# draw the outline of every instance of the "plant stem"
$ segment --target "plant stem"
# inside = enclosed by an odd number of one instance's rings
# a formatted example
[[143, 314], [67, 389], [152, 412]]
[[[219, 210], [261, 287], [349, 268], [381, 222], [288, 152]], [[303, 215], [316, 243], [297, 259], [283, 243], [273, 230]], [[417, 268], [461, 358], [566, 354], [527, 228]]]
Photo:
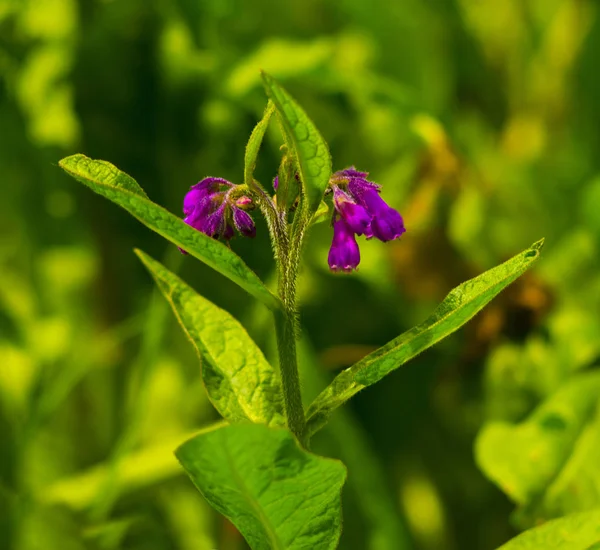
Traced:
[[278, 293], [284, 308], [274, 311], [275, 328], [286, 419], [288, 427], [292, 433], [296, 436], [302, 445], [306, 447], [306, 426], [305, 415], [302, 401], [297, 359], [296, 343], [297, 327], [296, 294], [296, 280], [298, 272], [302, 234], [297, 241], [295, 246], [290, 244], [290, 228], [286, 222], [286, 212], [280, 213], [271, 199], [262, 189], [258, 187], [257, 202], [267, 221], [275, 253], [278, 271]]
[[282, 385], [287, 423], [290, 430], [298, 439], [302, 445], [306, 446], [305, 435], [306, 431], [305, 416], [302, 401], [296, 351], [296, 338], [295, 315], [287, 311], [276, 311], [274, 315]]

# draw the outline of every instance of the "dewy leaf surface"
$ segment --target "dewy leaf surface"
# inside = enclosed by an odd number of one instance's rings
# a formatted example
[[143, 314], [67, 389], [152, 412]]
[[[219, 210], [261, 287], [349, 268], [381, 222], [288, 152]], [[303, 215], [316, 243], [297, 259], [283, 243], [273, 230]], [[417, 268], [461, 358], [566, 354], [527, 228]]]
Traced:
[[177, 318], [202, 359], [202, 375], [210, 400], [222, 416], [231, 422], [248, 421], [273, 425], [285, 425], [280, 385], [276, 373], [240, 323], [228, 313], [201, 296], [179, 278], [145, 253], [135, 250], [138, 256], [150, 272], [161, 291], [170, 304]]
[[263, 117], [256, 125], [251, 134], [246, 147], [244, 169], [244, 183], [251, 188], [254, 188], [254, 178], [253, 176], [257, 161], [259, 151], [267, 128], [271, 117], [275, 109], [273, 103], [269, 101], [264, 113]]
[[420, 353], [438, 342], [458, 329], [473, 317], [500, 292], [530, 267], [538, 258], [543, 244], [543, 240], [534, 243], [531, 247], [504, 263], [460, 285], [451, 291], [430, 317], [424, 322], [399, 336], [338, 375], [333, 381], [315, 400], [308, 409], [308, 417], [309, 433], [314, 433], [324, 425], [332, 411], [341, 405], [362, 389], [375, 383]]
[[256, 424], [239, 424], [225, 427], [196, 437], [185, 443], [176, 451], [176, 455], [196, 486], [210, 504], [232, 522], [246, 539], [253, 550], [327, 550], [336, 548], [341, 529], [341, 502], [340, 493], [346, 477], [346, 470], [342, 462], [317, 456], [302, 449], [289, 431]]
[[135, 180], [108, 162], [90, 159], [80, 153], [61, 160], [59, 164], [62, 169], [97, 193], [107, 198], [122, 207], [148, 227], [230, 279], [272, 309], [280, 307], [280, 302], [266, 287], [254, 272], [232, 251], [225, 245], [190, 227], [179, 218], [158, 205], [150, 201]]
[[271, 76], [263, 73], [263, 79], [268, 96], [274, 103], [288, 137], [294, 148], [300, 174], [308, 204], [308, 213], [310, 217], [319, 207], [330, 178], [332, 166], [331, 158], [327, 144], [314, 124], [305, 112], [283, 87], [279, 85]]
[[600, 546], [600, 510], [589, 512], [569, 515], [546, 523], [533, 529], [526, 531], [502, 546], [497, 550], [597, 550]]

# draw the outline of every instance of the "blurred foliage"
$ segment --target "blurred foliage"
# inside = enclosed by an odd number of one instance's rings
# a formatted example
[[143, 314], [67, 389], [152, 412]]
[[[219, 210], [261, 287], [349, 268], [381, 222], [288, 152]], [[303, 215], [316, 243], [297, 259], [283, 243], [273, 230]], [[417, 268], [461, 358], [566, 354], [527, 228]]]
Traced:
[[[545, 251], [535, 271], [515, 283], [461, 332], [355, 399], [315, 444], [316, 451], [346, 459], [350, 465], [341, 548], [466, 550], [497, 547], [523, 528], [545, 519], [600, 506], [597, 439], [600, 430], [595, 385], [584, 383], [600, 358], [600, 73], [597, 69], [600, 29], [597, 4], [591, 0], [432, 0], [425, 2], [294, 0], [279, 5], [263, 0], [0, 0], [0, 539], [14, 549], [244, 549], [242, 538], [199, 497], [176, 463], [171, 451], [191, 433], [216, 419], [199, 380], [197, 358], [131, 250], [140, 246], [246, 325], [266, 351], [271, 344], [266, 312], [233, 284], [191, 258], [186, 258], [123, 212], [70, 180], [57, 167], [58, 158], [77, 152], [109, 160], [137, 179], [152, 199], [178, 214], [187, 187], [209, 174], [242, 181], [244, 144], [266, 105], [258, 74], [261, 68], [280, 78], [312, 117], [330, 145], [335, 169], [354, 164], [384, 185], [383, 197], [402, 212], [409, 232], [397, 243], [365, 243], [360, 272], [351, 278], [329, 275], [325, 258], [332, 231], [325, 223], [314, 228], [300, 285], [304, 339], [319, 361], [318, 379], [304, 382], [306, 393], [313, 397], [335, 373], [426, 317], [450, 288], [546, 236]], [[509, 523], [513, 503], [477, 469], [473, 452], [474, 438], [500, 426], [509, 434], [529, 433], [535, 440], [508, 442], [494, 466], [519, 476], [515, 465], [547, 455], [526, 456], [527, 445], [559, 451], [551, 468], [535, 470], [539, 480], [524, 479], [521, 489], [481, 466], [521, 507]], [[259, 223], [257, 239], [231, 245], [262, 278], [270, 278], [273, 266], [266, 228]], [[278, 166], [279, 134], [273, 128], [259, 159], [256, 176], [267, 184]], [[570, 387], [581, 387], [587, 404], [562, 399]], [[376, 516], [362, 500], [382, 506]]]

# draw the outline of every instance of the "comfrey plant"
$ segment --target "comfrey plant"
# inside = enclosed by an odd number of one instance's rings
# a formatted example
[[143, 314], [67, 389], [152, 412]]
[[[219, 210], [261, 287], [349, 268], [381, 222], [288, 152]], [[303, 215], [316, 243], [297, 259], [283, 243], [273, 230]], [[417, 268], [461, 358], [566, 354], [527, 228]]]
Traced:
[[[269, 102], [264, 115], [251, 134], [245, 153], [243, 182], [237, 185], [219, 177], [207, 177], [192, 187], [183, 199], [183, 220], [151, 201], [136, 181], [107, 162], [76, 155], [61, 160], [60, 167], [93, 190], [120, 205], [140, 221], [176, 245], [184, 253], [193, 256], [232, 280], [272, 311], [278, 351], [278, 365], [271, 365], [237, 320], [201, 296], [158, 262], [139, 250], [135, 252], [149, 270], [202, 359], [201, 373], [209, 398], [225, 421], [202, 431], [175, 451], [178, 459], [206, 500], [236, 526], [253, 549], [329, 549], [337, 547], [342, 526], [340, 494], [347, 474], [342, 462], [310, 453], [311, 437], [326, 425], [332, 412], [361, 390], [373, 384], [464, 324], [538, 259], [542, 240], [513, 258], [452, 290], [430, 317], [337, 375], [307, 409], [303, 408], [296, 350], [299, 317], [296, 305], [296, 285], [305, 241], [312, 224], [329, 219], [334, 231], [327, 262], [333, 271], [352, 272], [361, 262], [356, 236], [387, 241], [398, 239], [405, 231], [402, 216], [381, 199], [380, 186], [369, 179], [369, 175], [352, 167], [332, 173], [329, 149], [317, 128], [291, 96], [272, 77], [262, 75]], [[272, 292], [225, 243], [237, 233], [252, 238], [256, 231], [250, 210], [264, 215], [270, 232], [278, 277], [277, 292]], [[253, 173], [264, 134], [274, 114], [280, 122], [284, 139], [282, 159], [272, 189], [259, 184]]]

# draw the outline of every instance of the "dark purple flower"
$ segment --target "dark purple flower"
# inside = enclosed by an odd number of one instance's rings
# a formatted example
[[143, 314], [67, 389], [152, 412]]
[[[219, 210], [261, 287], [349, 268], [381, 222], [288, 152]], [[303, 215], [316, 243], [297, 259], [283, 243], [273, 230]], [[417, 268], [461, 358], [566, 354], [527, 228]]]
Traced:
[[368, 238], [374, 236], [384, 242], [390, 241], [400, 237], [405, 231], [404, 222], [399, 212], [389, 206], [379, 195], [380, 186], [363, 178], [350, 178], [348, 184], [348, 191], [367, 211], [372, 218], [371, 222], [370, 231], [365, 233]]
[[237, 230], [243, 235], [252, 238], [256, 236], [256, 228], [254, 222], [248, 213], [241, 209], [234, 206], [233, 211], [233, 218], [234, 224]]
[[350, 272], [357, 267], [360, 262], [360, 251], [353, 232], [343, 218], [335, 220], [333, 226], [334, 231], [333, 240], [329, 251], [328, 260], [329, 266], [332, 271], [341, 271]]
[[375, 237], [385, 242], [399, 238], [405, 231], [403, 220], [399, 212], [389, 206], [379, 195], [382, 186], [368, 180], [368, 173], [359, 171], [353, 166], [334, 173], [331, 178], [329, 184], [333, 191], [335, 212], [333, 221], [334, 233], [328, 259], [330, 268], [334, 271], [351, 271], [358, 266], [360, 259], [359, 249], [354, 235], [364, 235], [368, 238]]
[[278, 175], [274, 177], [273, 183], [273, 187], [275, 191], [277, 191], [279, 183]]
[[339, 187], [334, 185], [334, 205], [336, 209], [347, 224], [358, 236], [369, 232], [369, 228], [371, 221], [371, 217], [365, 208], [354, 201], [346, 192], [342, 191]]
[[255, 236], [256, 231], [252, 218], [243, 210], [253, 208], [252, 198], [242, 194], [240, 187], [222, 178], [208, 177], [191, 187], [183, 200], [184, 222], [199, 231], [209, 236], [226, 240], [231, 239], [235, 233], [234, 228], [237, 228], [240, 233], [246, 236]]
[[373, 236], [384, 242], [390, 241], [400, 237], [405, 231], [403, 219], [399, 212], [389, 206], [380, 196], [376, 190], [372, 189], [367, 189], [362, 195], [362, 201], [368, 212], [372, 215], [371, 228]]

